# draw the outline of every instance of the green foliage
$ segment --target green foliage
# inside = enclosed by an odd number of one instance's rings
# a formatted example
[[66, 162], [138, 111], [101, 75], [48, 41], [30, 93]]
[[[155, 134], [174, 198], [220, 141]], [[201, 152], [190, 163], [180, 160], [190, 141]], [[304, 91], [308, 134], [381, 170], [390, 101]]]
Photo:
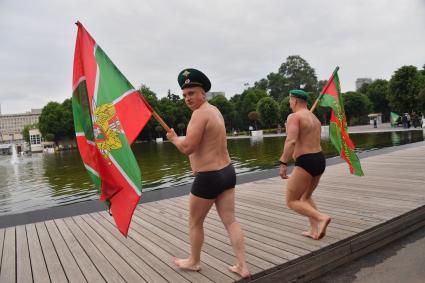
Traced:
[[[287, 57], [278, 70], [255, 82], [253, 88], [249, 86], [240, 94], [233, 95], [229, 100], [223, 96], [216, 96], [209, 102], [218, 108], [222, 114], [225, 121], [227, 132], [231, 132], [235, 130], [239, 133], [248, 130], [249, 126], [260, 121], [265, 128], [274, 127], [279, 123], [283, 124], [291, 112], [289, 105], [288, 93], [290, 89], [302, 89], [309, 92], [308, 107], [312, 106], [327, 81], [323, 80], [318, 81], [314, 70], [305, 59], [297, 55]], [[390, 81], [378, 80], [361, 88], [358, 93], [350, 92], [344, 94], [346, 114], [350, 125], [368, 122], [367, 114], [373, 111], [383, 113], [384, 122], [390, 110], [399, 113], [416, 111], [418, 113], [423, 112], [425, 108], [425, 65], [419, 70], [413, 66], [404, 66], [396, 70]], [[145, 85], [141, 85], [139, 90], [148, 102], [171, 128], [179, 129], [182, 134], [191, 116], [191, 111], [180, 96], [172, 93], [169, 89], [166, 96], [159, 99], [156, 93]], [[71, 106], [71, 100], [67, 99], [61, 104], [52, 101], [43, 108], [39, 128], [45, 138], [47, 134], [52, 134], [55, 141], [65, 137], [74, 136]], [[156, 128], [160, 124], [152, 117], [139, 135], [138, 139], [151, 140], [157, 135]], [[327, 123], [330, 117], [330, 108], [317, 107], [314, 113], [322, 123]]]
[[46, 141], [54, 141], [55, 139], [55, 135], [51, 133], [47, 133], [44, 138], [45, 138]]
[[158, 139], [159, 138], [161, 137], [163, 132], [164, 132], [164, 128], [163, 130], [162, 126], [159, 125], [155, 127], [155, 130], [157, 134]]
[[184, 130], [186, 127], [187, 126], [183, 123], [179, 123], [177, 126], [177, 127], [180, 131], [180, 135], [183, 136], [184, 134]]
[[425, 87], [425, 76], [414, 66], [404, 66], [396, 70], [389, 83], [389, 89], [388, 98], [392, 111], [399, 113], [411, 112], [414, 111], [419, 112], [423, 111], [423, 107], [425, 104], [425, 102], [420, 94]]
[[34, 129], [38, 128], [38, 123], [33, 124], [24, 126], [24, 130], [23, 128], [22, 133], [23, 137], [26, 142], [30, 142], [29, 130], [32, 129]]
[[255, 130], [259, 129], [257, 127], [257, 120], [258, 122], [260, 118], [260, 114], [258, 112], [252, 111], [248, 113], [248, 116], [249, 120], [254, 121], [255, 126]]
[[278, 124], [279, 116], [279, 107], [277, 102], [271, 97], [264, 97], [257, 103], [257, 107], [256, 110], [259, 114], [260, 116], [260, 120], [264, 128], [270, 128], [274, 127]]
[[317, 78], [314, 70], [305, 59], [297, 55], [287, 57], [286, 62], [281, 65], [279, 69], [279, 74], [285, 78], [287, 82], [286, 87], [287, 92], [292, 89], [302, 89], [308, 92], [315, 92], [317, 88]]
[[369, 120], [367, 115], [371, 112], [372, 105], [368, 97], [364, 94], [356, 92], [347, 92], [343, 94], [344, 106], [346, 116], [348, 125], [364, 124], [368, 123]]
[[67, 99], [61, 104], [54, 102], [49, 102], [42, 110], [39, 120], [39, 129], [43, 137], [47, 140], [47, 134], [51, 134], [55, 137], [52, 139], [56, 144], [60, 139], [67, 138], [72, 138], [75, 136], [73, 120], [72, 109], [72, 104], [71, 99]]
[[387, 98], [388, 94], [388, 86], [389, 84], [387, 80], [378, 79], [367, 85], [362, 87], [363, 93], [367, 95], [369, 99], [372, 104], [372, 111], [376, 113], [383, 113], [383, 121], [388, 121], [390, 112], [389, 102]]
[[236, 114], [235, 112], [234, 105], [229, 101], [228, 101], [226, 97], [221, 95], [218, 95], [209, 101], [211, 104], [217, 107], [223, 116], [225, 122], [226, 128], [228, 132], [235, 128], [235, 124], [234, 122]]
[[280, 121], [284, 123], [286, 122], [287, 118], [291, 112], [290, 106], [289, 103], [289, 96], [287, 96], [281, 101], [279, 105], [279, 109]]

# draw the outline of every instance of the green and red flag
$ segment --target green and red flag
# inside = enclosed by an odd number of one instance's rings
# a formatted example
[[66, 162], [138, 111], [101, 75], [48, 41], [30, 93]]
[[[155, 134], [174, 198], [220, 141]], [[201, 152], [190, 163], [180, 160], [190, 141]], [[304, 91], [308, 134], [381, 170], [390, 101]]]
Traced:
[[100, 201], [106, 201], [119, 230], [123, 235], [127, 236], [132, 216], [140, 198], [142, 190], [141, 173], [130, 146], [151, 116], [153, 110], [137, 90], [128, 81], [85, 29], [81, 23], [77, 22], [78, 30], [74, 55], [73, 78], [73, 90], [72, 101], [74, 121], [77, 142], [81, 157], [90, 176], [100, 193]]
[[361, 167], [360, 161], [355, 152], [355, 146], [348, 134], [346, 118], [344, 109], [343, 96], [341, 95], [339, 79], [337, 72], [338, 70], [338, 66], [321, 92], [321, 96], [319, 99], [319, 105], [323, 107], [328, 107], [332, 108], [329, 129], [329, 135], [332, 143], [340, 155], [349, 165], [350, 173], [359, 176], [363, 176], [364, 174]]

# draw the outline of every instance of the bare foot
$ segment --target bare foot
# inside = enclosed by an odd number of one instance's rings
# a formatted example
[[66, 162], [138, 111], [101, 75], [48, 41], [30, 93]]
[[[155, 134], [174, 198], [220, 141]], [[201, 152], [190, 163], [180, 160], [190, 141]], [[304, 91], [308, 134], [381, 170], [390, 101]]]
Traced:
[[302, 232], [302, 235], [309, 238], [315, 239], [317, 237], [315, 232], [309, 231], [304, 231], [306, 232]]
[[318, 237], [315, 239], [319, 240], [325, 236], [326, 234], [326, 230], [328, 226], [331, 221], [331, 218], [329, 216], [325, 216], [324, 219], [319, 222], [318, 226], [319, 228], [318, 233]]
[[194, 272], [200, 271], [201, 268], [199, 263], [194, 264], [187, 259], [185, 259], [173, 258], [174, 264], [179, 268], [185, 270], [192, 271], [196, 271]]
[[251, 275], [247, 267], [241, 268], [240, 265], [236, 264], [238, 265], [229, 266], [228, 269], [232, 272], [236, 273], [243, 278], [247, 278], [251, 277]]

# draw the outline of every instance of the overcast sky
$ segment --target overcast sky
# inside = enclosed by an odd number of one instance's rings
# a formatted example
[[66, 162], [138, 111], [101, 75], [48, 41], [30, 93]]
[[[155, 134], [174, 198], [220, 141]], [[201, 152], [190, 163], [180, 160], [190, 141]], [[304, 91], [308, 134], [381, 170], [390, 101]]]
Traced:
[[80, 20], [101, 47], [132, 84], [137, 88], [143, 83], [148, 86], [161, 97], [166, 95], [168, 89], [180, 95], [176, 77], [180, 70], [189, 67], [199, 68], [212, 80], [212, 91], [225, 91], [228, 98], [243, 91], [245, 82], [251, 84], [272, 72], [276, 72], [289, 55], [300, 55], [315, 69], [318, 79], [327, 79], [336, 65], [340, 66], [339, 74], [343, 91], [355, 90], [355, 79], [363, 77], [390, 79], [394, 71], [404, 65], [414, 65], [421, 68], [425, 63], [425, 0], [390, 1], [386, 0], [282, 1], [217, 0], [213, 1], [188, 0], [182, 1], [148, 0], [102, 1], [0, 0], [0, 100], [2, 114], [27, 112], [32, 108], [41, 108], [50, 101], [60, 102], [71, 96], [72, 65], [77, 29], [75, 21]]

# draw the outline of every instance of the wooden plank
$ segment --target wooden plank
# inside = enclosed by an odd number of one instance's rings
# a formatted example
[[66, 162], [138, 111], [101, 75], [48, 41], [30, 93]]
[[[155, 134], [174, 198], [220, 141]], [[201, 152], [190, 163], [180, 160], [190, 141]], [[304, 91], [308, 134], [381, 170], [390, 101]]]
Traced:
[[86, 235], [98, 249], [103, 255], [112, 265], [120, 274], [126, 281], [135, 282], [147, 282], [130, 266], [129, 266], [127, 261], [123, 258], [110, 246], [104, 240], [101, 236], [95, 232], [80, 216], [71, 217], [75, 222]]
[[33, 282], [30, 259], [28, 244], [26, 229], [24, 225], [19, 225], [21, 226], [16, 226], [16, 257], [17, 257], [16, 261], [17, 267], [16, 271], [17, 275], [17, 283]]
[[5, 229], [4, 244], [2, 258], [2, 264], [0, 274], [0, 282], [16, 282], [16, 270], [15, 272], [16, 265], [15, 248], [16, 242], [15, 227], [9, 227]]
[[[244, 225], [245, 230], [249, 230], [256, 231], [258, 234], [276, 239], [279, 238], [279, 239], [284, 238], [286, 242], [296, 247], [306, 249], [311, 251], [324, 246], [328, 244], [319, 241], [315, 241], [298, 235], [295, 235], [274, 227], [270, 227], [267, 223], [259, 223], [251, 221], [247, 216], [247, 218], [243, 218], [239, 215], [237, 219], [240, 224]], [[177, 200], [175, 203], [174, 209], [178, 209], [179, 206]], [[181, 210], [184, 211], [184, 209]]]
[[[172, 262], [172, 257], [187, 257], [187, 253], [179, 248], [182, 246], [174, 245], [169, 241], [164, 241], [163, 238], [170, 236], [165, 232], [159, 235], [153, 233], [143, 225], [143, 226], [133, 221], [132, 225], [132, 229], [129, 235], [133, 240], [137, 242], [150, 252], [158, 256], [162, 261], [166, 263], [181, 275], [191, 282], [212, 282], [207, 274], [214, 271], [210, 268], [209, 268], [204, 265], [200, 272], [187, 272], [177, 269]], [[100, 213], [107, 221], [112, 221], [110, 217], [105, 213]], [[230, 282], [228, 278], [228, 280], [223, 280], [223, 282]]]
[[114, 267], [97, 248], [94, 244], [71, 218], [65, 218], [64, 221], [68, 228], [74, 236], [78, 241], [81, 246], [87, 254], [102, 276], [107, 282], [125, 282], [124, 278], [120, 275]]
[[94, 282], [96, 283], [101, 282], [105, 282], [102, 276], [91, 260], [78, 241], [70, 231], [66, 225], [63, 219], [57, 219], [53, 221], [64, 240], [71, 253], [75, 259], [79, 267], [85, 278], [89, 282]]
[[1, 272], [2, 256], [1, 256], [3, 252], [4, 242], [5, 229], [0, 229], [0, 272]]
[[[285, 251], [296, 254], [297, 255], [303, 255], [309, 252], [309, 250], [301, 247], [301, 248], [288, 243], [287, 243], [286, 239], [282, 238], [278, 239], [280, 240], [275, 240], [267, 234], [261, 233], [261, 230], [252, 229], [248, 226], [246, 226], [242, 225], [243, 231], [245, 236], [248, 237], [254, 238], [258, 237], [262, 237], [264, 239], [263, 242], [271, 245], [277, 248], [279, 248]], [[210, 220], [207, 216], [206, 221]], [[177, 206], [174, 207], [177, 209]]]
[[49, 236], [44, 222], [36, 223], [36, 227], [39, 237], [45, 260], [51, 281], [56, 282], [63, 282], [67, 281], [66, 276], [53, 245]]
[[26, 227], [28, 243], [33, 278], [34, 282], [50, 282], [50, 280], [45, 260], [43, 254], [38, 235], [36, 229], [35, 224], [27, 224]]
[[[94, 213], [89, 215], [96, 220], [100, 224], [104, 227], [119, 240], [134, 252], [141, 257], [146, 260], [146, 263], [150, 264], [152, 268], [156, 270], [164, 279], [170, 282], [188, 282], [186, 279], [173, 269], [165, 262], [162, 262], [158, 257], [147, 250], [140, 244], [129, 237], [125, 239], [122, 236], [115, 226], [110, 222], [108, 221], [98, 213]], [[148, 282], [154, 282], [149, 280], [149, 276], [147, 279]]]
[[[177, 236], [181, 239], [188, 243], [190, 243], [188, 235], [188, 228], [185, 227], [187, 222], [185, 224], [181, 223], [181, 224], [176, 223], [177, 219], [171, 216], [167, 216], [166, 218], [162, 218], [155, 214], [151, 213], [147, 210], [143, 210], [143, 212], [137, 211], [139, 212], [135, 217], [143, 215], [145, 220], [156, 226], [168, 231], [170, 233]], [[233, 250], [227, 238], [226, 239], [222, 238], [225, 241], [221, 241], [211, 237], [209, 233], [205, 233], [204, 237], [204, 241], [203, 250], [207, 253], [216, 257], [221, 258], [221, 260], [226, 262], [229, 266], [230, 265], [234, 264], [235, 259], [234, 258]], [[273, 267], [272, 263], [263, 259], [257, 255], [246, 253], [247, 263], [257, 267], [258, 272], [262, 269], [267, 269]], [[224, 230], [222, 226], [220, 230]], [[146, 213], [149, 217], [146, 217]]]
[[[246, 245], [246, 251], [248, 255], [255, 255], [260, 258], [271, 263], [275, 263], [276, 264], [286, 260], [287, 258], [282, 257], [281, 251], [276, 249], [274, 250], [267, 246], [265, 247], [256, 241], [256, 245]], [[205, 233], [210, 236], [206, 236], [206, 242], [217, 247], [216, 243], [217, 239], [223, 243], [229, 243], [228, 233], [223, 229], [223, 224], [217, 226], [208, 222], [204, 222], [209, 225], [204, 225]], [[187, 232], [187, 228], [182, 228], [187, 226], [187, 221], [185, 221], [172, 212], [170, 212], [166, 217], [167, 219], [172, 220], [172, 227], [181, 231]], [[161, 221], [162, 218], [157, 218], [158, 215], [151, 206], [152, 212], [151, 217], [157, 219], [155, 220]], [[150, 210], [145, 208], [141, 211], [141, 215], [146, 215], [144, 214]], [[226, 245], [227, 250], [231, 250], [231, 246]], [[267, 248], [267, 253], [262, 249], [260, 248]]]
[[[125, 260], [127, 265], [128, 265], [142, 276], [145, 281], [150, 282], [168, 282], [150, 266], [147, 264], [130, 249], [122, 243], [119, 239], [126, 239], [121, 235], [119, 235], [117, 229], [107, 230], [93, 219], [90, 215], [82, 215], [81, 217], [93, 230], [97, 232], [100, 237]], [[111, 231], [116, 231], [115, 237]]]
[[58, 229], [52, 220], [50, 220], [45, 222], [46, 227], [52, 241], [54, 247], [61, 262], [68, 281], [77, 283], [82, 282], [87, 282], [75, 259], [72, 255], [70, 251]]

